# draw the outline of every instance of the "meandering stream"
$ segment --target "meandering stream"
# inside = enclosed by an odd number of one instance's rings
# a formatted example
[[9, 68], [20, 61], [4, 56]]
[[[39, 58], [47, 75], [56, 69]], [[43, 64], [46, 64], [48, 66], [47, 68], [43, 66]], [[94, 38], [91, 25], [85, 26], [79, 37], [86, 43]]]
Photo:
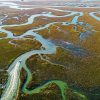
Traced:
[[100, 14], [100, 12], [90, 12], [89, 15], [94, 18], [98, 21], [100, 21], [100, 17], [98, 17], [94, 14], [97, 14], [95, 13]]
[[[67, 83], [64, 82], [59, 80], [52, 80], [48, 82], [43, 85], [32, 90], [28, 90], [27, 87], [27, 86], [31, 80], [32, 79], [32, 75], [30, 70], [29, 69], [26, 65], [26, 60], [30, 57], [35, 54], [52, 54], [56, 53], [56, 45], [55, 45], [46, 39], [45, 39], [40, 35], [33, 31], [40, 30], [41, 30], [48, 27], [52, 24], [57, 23], [57, 22], [50, 23], [42, 27], [29, 30], [26, 32], [22, 34], [24, 35], [18, 36], [14, 36], [12, 32], [4, 29], [4, 27], [15, 27], [19, 26], [20, 27], [24, 25], [28, 25], [33, 23], [35, 18], [40, 16], [53, 17], [66, 17], [75, 15], [73, 19], [69, 24], [74, 24], [76, 25], [78, 21], [78, 18], [84, 14], [81, 12], [67, 11], [72, 13], [70, 14], [69, 14], [61, 16], [57, 16], [52, 14], [53, 13], [49, 13], [43, 14], [44, 13], [33, 15], [30, 17], [29, 17], [27, 22], [23, 24], [13, 25], [4, 25], [0, 26], [0, 31], [6, 33], [7, 35], [7, 37], [3, 38], [0, 39], [11, 38], [21, 38], [26, 35], [33, 35], [36, 40], [40, 42], [45, 49], [43, 50], [33, 50], [25, 53], [21, 55], [13, 61], [11, 65], [9, 67], [7, 71], [9, 75], [8, 77], [8, 81], [1, 97], [1, 100], [13, 100], [17, 98], [16, 93], [17, 95], [19, 91], [20, 81], [20, 73], [22, 68], [24, 68], [27, 74], [27, 78], [26, 81], [23, 86], [22, 91], [27, 94], [32, 94], [41, 92], [42, 89], [46, 88], [49, 84], [53, 83], [57, 85], [60, 88], [62, 97], [63, 100], [68, 100], [68, 99], [65, 95], [65, 90], [66, 92], [68, 88], [69, 88], [67, 84]], [[85, 100], [86, 100], [86, 97], [80, 93], [75, 91], [75, 93], [76, 93]]]

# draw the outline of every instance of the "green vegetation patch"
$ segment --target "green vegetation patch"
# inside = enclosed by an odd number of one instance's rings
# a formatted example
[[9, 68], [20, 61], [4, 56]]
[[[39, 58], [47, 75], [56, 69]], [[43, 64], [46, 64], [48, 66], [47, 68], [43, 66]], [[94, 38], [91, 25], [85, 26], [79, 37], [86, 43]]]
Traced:
[[[35, 49], [40, 49], [41, 45], [38, 41], [34, 40], [26, 39], [28, 40], [24, 39], [13, 40], [11, 39], [4, 39], [0, 40], [0, 68], [7, 68], [8, 65], [16, 58], [20, 55], [30, 50]], [[12, 43], [9, 43], [10, 42]]]
[[8, 35], [5, 33], [0, 33], [0, 38], [6, 37]]

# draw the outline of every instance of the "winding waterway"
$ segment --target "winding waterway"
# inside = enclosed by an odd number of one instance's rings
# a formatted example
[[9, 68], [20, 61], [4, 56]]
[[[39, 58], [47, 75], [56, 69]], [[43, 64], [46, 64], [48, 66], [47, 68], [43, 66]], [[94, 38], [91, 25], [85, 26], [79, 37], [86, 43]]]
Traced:
[[[8, 73], [8, 81], [1, 97], [1, 100], [13, 100], [17, 98], [16, 93], [17, 95], [19, 91], [20, 81], [20, 73], [22, 68], [24, 68], [24, 70], [25, 70], [27, 74], [27, 78], [25, 83], [24, 84], [22, 88], [22, 91], [27, 94], [32, 94], [41, 92], [42, 89], [46, 88], [49, 84], [53, 83], [57, 85], [60, 88], [62, 97], [63, 100], [68, 100], [68, 99], [65, 95], [65, 90], [68, 91], [66, 90], [70, 87], [68, 87], [67, 83], [64, 82], [59, 80], [52, 80], [32, 90], [28, 90], [27, 87], [27, 86], [31, 80], [32, 78], [32, 74], [28, 67], [26, 65], [26, 60], [30, 57], [35, 54], [52, 54], [56, 53], [56, 47], [57, 49], [56, 45], [55, 45], [46, 39], [45, 39], [40, 35], [33, 31], [39, 30], [43, 30], [42, 29], [46, 28], [55, 23], [58, 23], [56, 22], [50, 23], [42, 27], [29, 30], [26, 32], [22, 34], [24, 35], [18, 36], [14, 36], [12, 32], [4, 29], [4, 27], [15, 27], [19, 26], [20, 27], [24, 25], [28, 25], [33, 23], [35, 18], [40, 16], [53, 17], [66, 17], [75, 15], [71, 22], [68, 23], [70, 24], [74, 24], [76, 25], [78, 21], [78, 18], [84, 14], [82, 12], [66, 11], [67, 12], [71, 12], [71, 14], [69, 14], [61, 16], [57, 16], [52, 14], [53, 13], [49, 13], [43, 14], [44, 13], [33, 15], [30, 17], [29, 17], [27, 22], [23, 24], [15, 25], [17, 24], [13, 25], [4, 25], [0, 26], [0, 31], [6, 33], [7, 35], [6, 39], [7, 38], [21, 38], [26, 35], [30, 35], [34, 36], [35, 39], [40, 42], [45, 49], [43, 50], [33, 50], [25, 53], [21, 55], [13, 61], [11, 65], [9, 67], [7, 71]], [[73, 92], [76, 93], [85, 100], [86, 100], [86, 97], [80, 93], [76, 91]], [[2, 38], [0, 39], [4, 39], [6, 38]]]
[[94, 14], [97, 14], [95, 13], [100, 14], [100, 12], [90, 12], [89, 15], [94, 18], [98, 21], [100, 21], [100, 17], [99, 17]]

